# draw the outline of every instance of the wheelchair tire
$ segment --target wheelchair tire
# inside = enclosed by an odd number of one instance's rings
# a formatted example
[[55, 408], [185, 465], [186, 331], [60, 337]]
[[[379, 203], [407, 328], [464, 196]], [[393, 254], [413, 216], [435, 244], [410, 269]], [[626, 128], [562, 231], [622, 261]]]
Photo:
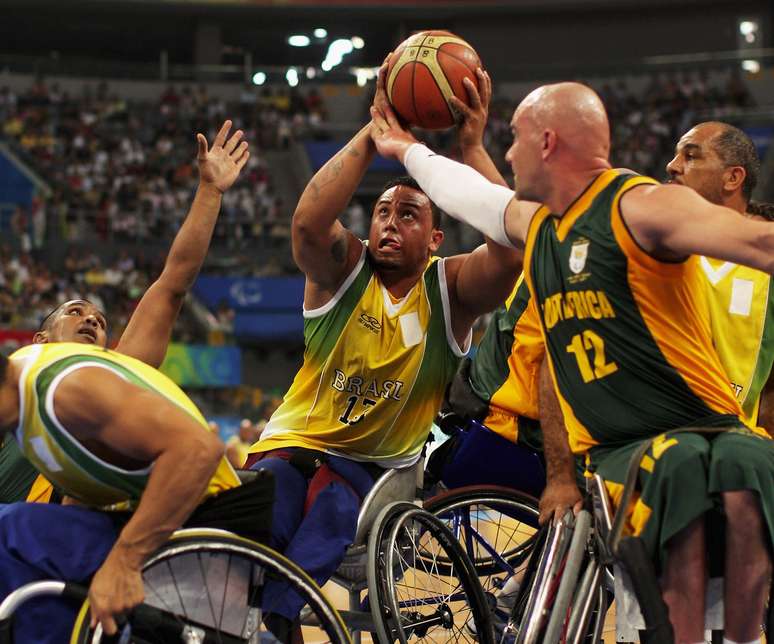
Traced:
[[[494, 643], [494, 636], [490, 610], [473, 566], [457, 540], [441, 521], [426, 511], [408, 502], [398, 502], [389, 505], [380, 513], [369, 536], [368, 588], [375, 628], [380, 643], [397, 642], [404, 644], [411, 638], [426, 642], [474, 639], [468, 625], [474, 625], [476, 639], [483, 644]], [[442, 558], [445, 564], [442, 570], [438, 563]]]
[[[530, 554], [538, 524], [538, 499], [510, 488], [498, 486], [469, 486], [448, 491], [426, 500], [423, 506], [426, 510], [441, 519], [464, 546], [480, 577], [502, 573], [504, 564], [515, 568], [521, 566]], [[499, 533], [495, 535], [494, 544], [489, 544], [503, 560], [499, 562], [482, 544], [483, 540], [481, 533], [486, 530], [476, 528], [483, 523], [481, 516], [491, 514], [503, 515], [517, 524], [508, 526], [508, 534], [501, 537]], [[487, 521], [493, 527], [502, 527], [502, 519]], [[513, 537], [521, 532], [525, 539], [515, 542]]]
[[[184, 628], [198, 630], [205, 638], [190, 640], [224, 644], [272, 641], [272, 635], [255, 615], [256, 608], [272, 604], [276, 595], [263, 596], [264, 582], [281, 582], [304, 599], [320, 627], [314, 640], [336, 644], [351, 644], [351, 639], [341, 618], [313, 580], [297, 565], [265, 545], [219, 530], [193, 528], [179, 531], [147, 561], [143, 568], [146, 600], [127, 620], [133, 632], [130, 641], [138, 644], [181, 641]], [[88, 599], [81, 607], [69, 644], [85, 644], [93, 642], [94, 631], [89, 627]], [[185, 557], [199, 569], [202, 586], [197, 595], [195, 587], [178, 585], [179, 573]], [[166, 573], [171, 581], [173, 594], [168, 587], [150, 585], [149, 579], [163, 579]], [[211, 593], [214, 578], [224, 582]], [[240, 625], [239, 607], [243, 604], [244, 618]], [[199, 609], [194, 618], [189, 614], [189, 609]], [[202, 621], [202, 605], [209, 615]], [[165, 608], [148, 605], [163, 603]]]

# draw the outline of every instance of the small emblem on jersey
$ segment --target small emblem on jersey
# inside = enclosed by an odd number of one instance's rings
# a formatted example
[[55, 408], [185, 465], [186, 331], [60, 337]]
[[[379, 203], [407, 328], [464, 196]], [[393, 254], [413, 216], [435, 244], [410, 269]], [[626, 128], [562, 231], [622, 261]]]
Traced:
[[569, 266], [572, 272], [578, 275], [584, 269], [587, 259], [590, 242], [586, 238], [581, 238], [573, 243], [571, 250], [569, 261]]
[[359, 319], [359, 323], [365, 328], [373, 333], [378, 334], [381, 329], [381, 325], [379, 321], [374, 317], [370, 316], [365, 313], [361, 313]]

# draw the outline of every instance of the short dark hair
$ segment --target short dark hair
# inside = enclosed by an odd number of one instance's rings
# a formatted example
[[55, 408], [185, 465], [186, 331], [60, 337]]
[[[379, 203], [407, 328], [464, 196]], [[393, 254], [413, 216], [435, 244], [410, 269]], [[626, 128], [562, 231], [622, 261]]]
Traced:
[[[388, 181], [383, 187], [380, 195], [392, 188], [398, 186], [406, 186], [426, 194], [419, 185], [415, 179], [407, 175], [403, 175]], [[441, 211], [435, 203], [428, 198], [432, 214], [432, 225], [434, 229], [440, 229], [442, 216], [441, 215]]]
[[742, 195], [749, 201], [758, 182], [760, 171], [760, 161], [754, 144], [750, 137], [740, 129], [730, 124], [718, 122], [722, 128], [720, 133], [712, 141], [712, 145], [720, 158], [726, 166], [740, 166], [744, 168], [746, 175], [742, 188]]
[[749, 201], [746, 211], [752, 214], [761, 216], [771, 221], [774, 221], [774, 204], [753, 201]]
[[77, 302], [81, 302], [87, 304], [92, 304], [87, 300], [78, 298], [76, 299], [67, 301], [58, 305], [45, 316], [40, 325], [38, 331], [48, 331], [55, 318], [57, 313], [63, 308]]

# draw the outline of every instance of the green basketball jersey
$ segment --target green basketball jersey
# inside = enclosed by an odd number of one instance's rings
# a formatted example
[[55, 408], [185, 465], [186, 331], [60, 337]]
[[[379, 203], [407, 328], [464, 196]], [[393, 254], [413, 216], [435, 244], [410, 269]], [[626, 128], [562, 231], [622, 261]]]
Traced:
[[559, 219], [542, 207], [530, 223], [525, 254], [525, 270], [530, 290], [538, 305], [551, 368], [574, 452], [581, 453], [597, 443], [620, 444], [653, 436], [677, 427], [738, 424], [741, 412], [712, 344], [708, 307], [698, 257], [675, 263], [660, 262], [643, 251], [632, 237], [619, 211], [619, 200], [627, 190], [643, 184], [656, 184], [655, 180], [610, 169], [600, 174]]

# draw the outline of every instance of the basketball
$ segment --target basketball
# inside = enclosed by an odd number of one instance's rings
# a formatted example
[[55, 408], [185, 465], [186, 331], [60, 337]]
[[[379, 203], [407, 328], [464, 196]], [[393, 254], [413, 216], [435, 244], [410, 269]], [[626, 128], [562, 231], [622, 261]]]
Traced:
[[467, 104], [470, 100], [462, 80], [467, 76], [478, 86], [476, 68], [482, 66], [478, 54], [466, 41], [448, 31], [424, 31], [412, 35], [397, 47], [389, 61], [386, 88], [389, 100], [399, 116], [411, 125], [429, 129], [445, 129], [454, 125], [455, 120], [449, 104], [450, 96], [455, 95]]

